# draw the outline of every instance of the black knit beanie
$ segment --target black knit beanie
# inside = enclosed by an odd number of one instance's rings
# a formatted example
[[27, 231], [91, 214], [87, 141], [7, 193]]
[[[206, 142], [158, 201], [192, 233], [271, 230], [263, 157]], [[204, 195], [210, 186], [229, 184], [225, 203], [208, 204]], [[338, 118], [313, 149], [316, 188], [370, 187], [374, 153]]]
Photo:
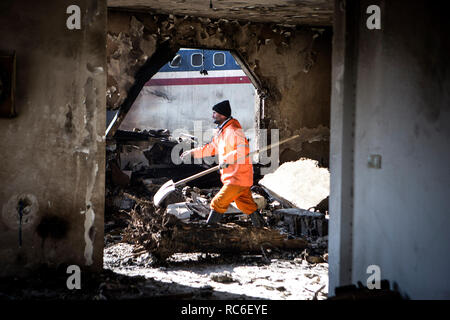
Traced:
[[213, 106], [212, 109], [213, 110], [220, 114], [221, 114], [227, 117], [227, 118], [231, 116], [231, 109], [230, 105], [229, 100], [225, 100]]

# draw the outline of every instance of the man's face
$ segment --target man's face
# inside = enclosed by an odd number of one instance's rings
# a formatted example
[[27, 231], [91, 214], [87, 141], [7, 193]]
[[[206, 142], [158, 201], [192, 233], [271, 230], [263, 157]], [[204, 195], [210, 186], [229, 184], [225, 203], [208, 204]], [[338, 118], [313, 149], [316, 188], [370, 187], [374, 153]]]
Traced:
[[219, 125], [225, 121], [226, 119], [226, 117], [214, 111], [213, 112], [212, 117], [214, 121], [214, 123]]

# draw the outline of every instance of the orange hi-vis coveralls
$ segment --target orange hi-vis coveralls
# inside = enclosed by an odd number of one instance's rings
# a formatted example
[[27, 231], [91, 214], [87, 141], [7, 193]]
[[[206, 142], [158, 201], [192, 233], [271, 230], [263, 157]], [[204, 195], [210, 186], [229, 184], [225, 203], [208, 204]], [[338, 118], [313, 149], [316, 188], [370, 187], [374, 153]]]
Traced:
[[249, 154], [250, 150], [248, 141], [245, 137], [244, 133], [240, 124], [236, 119], [229, 117], [219, 128], [219, 130], [210, 143], [206, 144], [205, 146], [193, 149], [191, 153], [194, 158], [201, 158], [211, 156], [218, 154], [219, 162], [229, 164], [229, 166], [220, 170], [221, 178], [223, 186], [219, 192], [213, 199], [210, 205], [211, 209], [219, 213], [225, 213], [229, 207], [230, 203], [235, 202], [239, 210], [248, 215], [257, 210], [257, 206], [252, 197], [250, 188], [253, 184], [253, 167], [250, 159], [244, 156]]

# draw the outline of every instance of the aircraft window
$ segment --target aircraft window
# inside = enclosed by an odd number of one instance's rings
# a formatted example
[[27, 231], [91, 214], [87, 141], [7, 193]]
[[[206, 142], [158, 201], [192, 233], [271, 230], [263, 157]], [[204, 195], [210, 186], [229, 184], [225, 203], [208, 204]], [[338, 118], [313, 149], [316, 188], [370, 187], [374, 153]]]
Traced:
[[173, 60], [169, 62], [169, 66], [175, 68], [180, 66], [181, 65], [181, 61], [182, 61], [181, 57], [178, 53], [173, 59]]
[[216, 53], [214, 53], [214, 65], [217, 66], [224, 66], [225, 64], [225, 54], [220, 52]]
[[203, 55], [200, 53], [195, 53], [191, 55], [191, 62], [192, 66], [197, 67], [202, 66], [203, 62]]

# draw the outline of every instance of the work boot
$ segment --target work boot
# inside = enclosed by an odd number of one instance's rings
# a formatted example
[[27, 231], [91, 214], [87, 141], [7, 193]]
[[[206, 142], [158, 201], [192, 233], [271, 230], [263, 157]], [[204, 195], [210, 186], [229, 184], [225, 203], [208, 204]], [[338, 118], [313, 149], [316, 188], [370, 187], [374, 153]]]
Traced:
[[207, 224], [215, 224], [219, 222], [222, 218], [223, 214], [217, 212], [213, 210], [211, 210], [207, 220]]
[[251, 220], [254, 227], [261, 228], [265, 226], [265, 221], [263, 217], [262, 217], [258, 211], [256, 211], [251, 214], [250, 215]]

